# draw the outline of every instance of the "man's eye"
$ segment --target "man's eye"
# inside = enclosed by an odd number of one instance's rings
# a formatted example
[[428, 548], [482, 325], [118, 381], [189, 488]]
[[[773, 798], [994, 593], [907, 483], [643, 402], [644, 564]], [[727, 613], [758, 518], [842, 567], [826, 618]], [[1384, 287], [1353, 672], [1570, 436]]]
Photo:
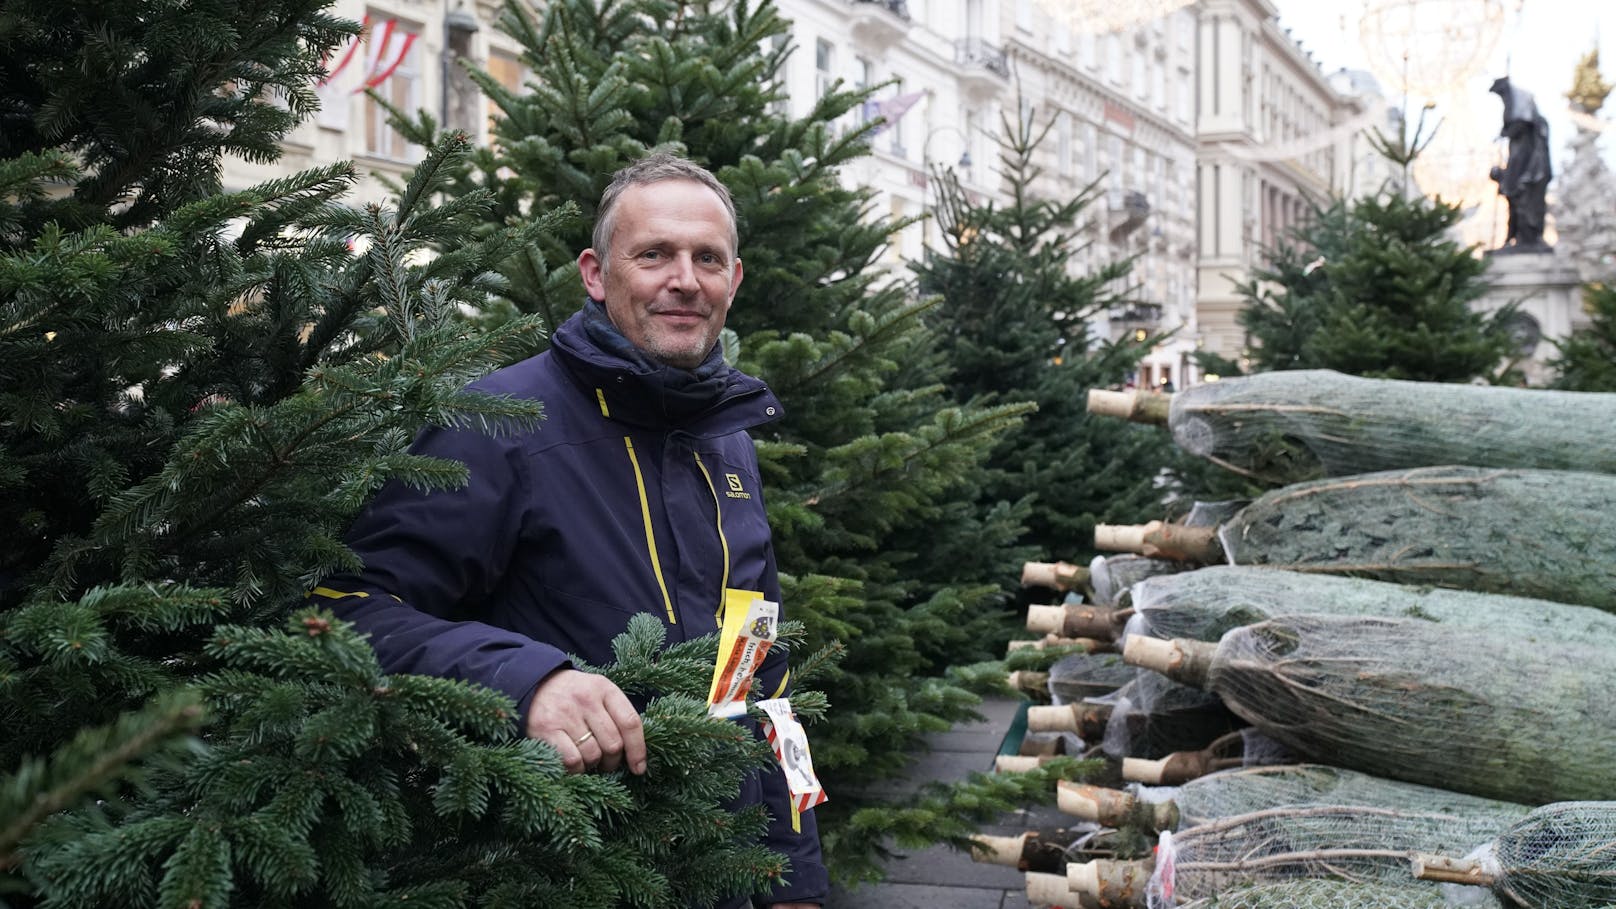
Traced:
[[641, 259], [656, 259], [661, 258], [661, 254], [659, 250], [648, 250], [641, 253]]

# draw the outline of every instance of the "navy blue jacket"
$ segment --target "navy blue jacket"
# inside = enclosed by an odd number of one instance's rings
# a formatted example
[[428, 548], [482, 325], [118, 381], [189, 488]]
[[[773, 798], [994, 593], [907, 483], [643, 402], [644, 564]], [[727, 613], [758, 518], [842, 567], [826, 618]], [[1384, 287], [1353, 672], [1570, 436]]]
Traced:
[[[588, 308], [556, 330], [550, 351], [496, 372], [471, 386], [478, 391], [541, 400], [546, 418], [534, 431], [493, 437], [473, 430], [427, 429], [411, 451], [461, 461], [469, 467], [469, 484], [460, 490], [423, 493], [396, 482], [387, 484], [353, 526], [347, 540], [366, 566], [360, 574], [330, 577], [316, 590], [339, 616], [366, 632], [386, 672], [441, 676], [475, 682], [507, 693], [525, 711], [537, 682], [568, 663], [568, 652], [596, 665], [613, 662], [610, 643], [636, 613], [649, 612], [664, 621], [670, 643], [713, 633], [726, 588], [757, 591], [778, 603], [780, 591], [755, 452], [746, 430], [779, 417], [781, 405], [762, 382], [712, 360], [709, 379], [692, 383], [691, 374], [615, 353], [584, 326]], [[791, 859], [790, 883], [758, 898], [764, 902], [823, 901], [829, 888], [812, 811], [802, 816], [794, 832], [784, 777], [777, 767], [745, 781], [739, 805], [766, 803], [773, 820], [765, 843]], [[787, 694], [790, 679], [783, 652], [775, 649], [765, 662], [758, 681], [767, 696]]]

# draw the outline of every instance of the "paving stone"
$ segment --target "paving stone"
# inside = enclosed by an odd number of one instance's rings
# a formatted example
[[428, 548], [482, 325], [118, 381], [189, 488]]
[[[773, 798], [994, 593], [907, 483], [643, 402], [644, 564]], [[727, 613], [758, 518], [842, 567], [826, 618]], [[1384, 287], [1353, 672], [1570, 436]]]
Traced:
[[[832, 891], [824, 909], [1002, 909], [1008, 892], [1000, 889], [935, 886], [915, 884], [883, 884], [869, 886], [849, 891]], [[1026, 906], [1024, 895], [1021, 905]]]
[[904, 852], [904, 857], [884, 863], [888, 882], [925, 884], [979, 888], [1011, 889], [1023, 886], [1024, 880], [1023, 873], [1007, 866], [975, 862], [965, 853], [946, 846], [935, 846], [920, 850]]

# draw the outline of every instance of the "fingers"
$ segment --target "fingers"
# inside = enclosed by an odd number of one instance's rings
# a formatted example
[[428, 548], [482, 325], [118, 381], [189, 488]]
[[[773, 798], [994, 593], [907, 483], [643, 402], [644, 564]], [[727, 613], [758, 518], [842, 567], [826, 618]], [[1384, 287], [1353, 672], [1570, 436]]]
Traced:
[[647, 764], [647, 754], [641, 717], [627, 697], [614, 684], [604, 701], [605, 708], [614, 726], [621, 757], [633, 774], [644, 774]]
[[646, 760], [642, 721], [632, 704], [617, 686], [604, 677], [567, 669], [550, 674], [536, 687], [527, 715], [527, 735], [549, 742], [557, 751], [567, 772], [574, 773], [595, 769], [611, 772], [625, 764], [635, 773], [644, 773]]

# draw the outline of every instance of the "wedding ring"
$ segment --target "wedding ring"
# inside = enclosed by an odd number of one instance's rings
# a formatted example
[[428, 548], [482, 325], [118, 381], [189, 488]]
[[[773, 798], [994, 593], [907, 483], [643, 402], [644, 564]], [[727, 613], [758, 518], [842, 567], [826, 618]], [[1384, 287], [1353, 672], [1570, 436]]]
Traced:
[[573, 740], [576, 745], [580, 746], [592, 738], [594, 735], [593, 731], [586, 731], [583, 735]]

